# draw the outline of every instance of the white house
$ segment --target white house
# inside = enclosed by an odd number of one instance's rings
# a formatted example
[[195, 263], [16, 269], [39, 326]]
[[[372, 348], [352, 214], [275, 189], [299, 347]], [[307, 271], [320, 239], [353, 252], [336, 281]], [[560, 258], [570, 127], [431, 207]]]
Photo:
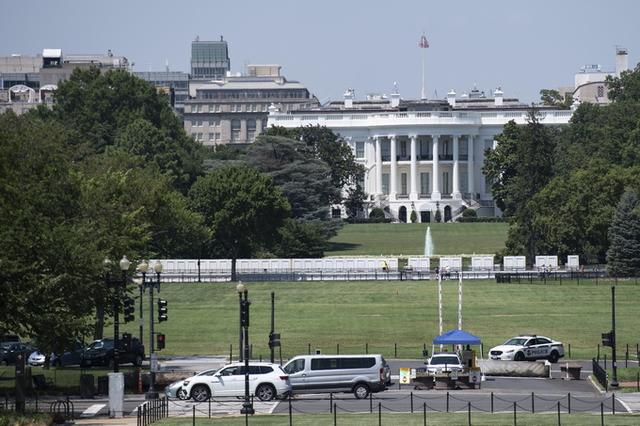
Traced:
[[[480, 215], [491, 216], [501, 213], [495, 209], [490, 189], [490, 182], [486, 182], [482, 172], [485, 150], [494, 148], [495, 136], [501, 133], [504, 125], [511, 120], [525, 125], [530, 107], [514, 99], [505, 98], [498, 87], [490, 97], [475, 89], [458, 97], [452, 89], [445, 100], [402, 100], [397, 90], [389, 96], [368, 96], [366, 100], [355, 100], [353, 90], [346, 90], [343, 101], [333, 102], [323, 107], [296, 111], [280, 112], [274, 108], [270, 109], [268, 124], [290, 128], [312, 125], [326, 126], [343, 137], [352, 148], [357, 159], [365, 166], [364, 188], [369, 197], [370, 207], [382, 207], [388, 216], [403, 222], [409, 221], [412, 209], [416, 211], [419, 222], [433, 222], [436, 209], [440, 210], [443, 220], [455, 219], [464, 207], [476, 209]], [[545, 125], [567, 125], [573, 111], [542, 107], [537, 109], [538, 120]], [[337, 208], [333, 212], [334, 216], [345, 214]]]

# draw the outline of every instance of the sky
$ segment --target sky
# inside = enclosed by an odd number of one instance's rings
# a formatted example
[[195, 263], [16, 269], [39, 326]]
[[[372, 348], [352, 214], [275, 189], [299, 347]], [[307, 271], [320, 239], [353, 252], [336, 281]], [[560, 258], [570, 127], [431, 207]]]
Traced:
[[[190, 71], [190, 43], [197, 35], [202, 40], [218, 40], [221, 35], [228, 41], [232, 71], [242, 72], [247, 64], [280, 64], [287, 79], [300, 81], [322, 101], [341, 99], [345, 89], [354, 88], [358, 100], [370, 93], [391, 93], [395, 82], [403, 99], [420, 98], [423, 53], [425, 57], [426, 91], [428, 98], [444, 98], [451, 88], [460, 94], [476, 86], [488, 94], [498, 86], [502, 88], [505, 97], [516, 97], [527, 103], [539, 100], [539, 89], [572, 86], [574, 75], [584, 64], [600, 64], [605, 71], [615, 70], [615, 46], [627, 47], [630, 68], [640, 62], [640, 0], [535, 0], [452, 0], [446, 1], [310, 0], [201, 0], [108, 0], [0, 0], [2, 10], [11, 12], [0, 24], [0, 56], [15, 54], [34, 56], [46, 48], [61, 48], [64, 53], [102, 53], [110, 49], [117, 55], [126, 56], [137, 71], [164, 70], [168, 62], [170, 70]], [[422, 52], [418, 45], [424, 31], [431, 47]]]

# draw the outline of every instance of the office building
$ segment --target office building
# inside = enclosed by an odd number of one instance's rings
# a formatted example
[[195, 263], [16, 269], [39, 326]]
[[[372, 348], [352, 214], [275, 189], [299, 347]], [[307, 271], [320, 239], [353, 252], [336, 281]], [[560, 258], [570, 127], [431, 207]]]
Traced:
[[221, 35], [220, 41], [201, 41], [198, 36], [192, 43], [191, 48], [191, 78], [196, 79], [222, 79], [230, 69], [230, 62], [227, 43]]

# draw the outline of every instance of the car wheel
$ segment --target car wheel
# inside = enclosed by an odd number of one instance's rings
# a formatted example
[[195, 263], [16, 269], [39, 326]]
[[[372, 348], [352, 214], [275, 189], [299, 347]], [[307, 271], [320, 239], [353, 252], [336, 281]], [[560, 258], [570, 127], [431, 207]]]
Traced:
[[557, 351], [552, 351], [548, 359], [552, 363], [557, 363], [559, 359], [559, 355]]
[[182, 389], [179, 389], [176, 395], [178, 399], [183, 400], [187, 400], [189, 397], [185, 389], [181, 388]]
[[366, 384], [362, 383], [359, 383], [354, 386], [353, 390], [354, 396], [358, 399], [366, 399], [369, 394], [369, 388]]
[[525, 357], [523, 353], [521, 352], [519, 352], [515, 355], [514, 360], [517, 361], [524, 361], [525, 359]]
[[210, 395], [210, 393], [209, 388], [205, 385], [197, 385], [192, 388], [191, 393], [191, 398], [192, 398], [197, 402], [203, 402], [209, 399]]
[[140, 367], [142, 365], [143, 361], [143, 360], [142, 356], [138, 354], [138, 356], [137, 354], [134, 361], [134, 365]]
[[262, 401], [270, 401], [275, 398], [276, 394], [276, 390], [275, 389], [272, 385], [268, 384], [260, 384], [256, 389], [255, 393], [258, 398]]

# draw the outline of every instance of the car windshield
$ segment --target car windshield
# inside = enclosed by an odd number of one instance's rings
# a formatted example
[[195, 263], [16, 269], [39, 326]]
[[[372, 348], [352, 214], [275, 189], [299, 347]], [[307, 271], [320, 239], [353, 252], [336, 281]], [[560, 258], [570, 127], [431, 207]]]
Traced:
[[525, 344], [528, 339], [526, 338], [512, 338], [505, 342], [504, 345], [521, 346]]
[[436, 356], [438, 357], [433, 357], [430, 361], [430, 365], [436, 365], [455, 364], [459, 364], [460, 362], [457, 356]]

